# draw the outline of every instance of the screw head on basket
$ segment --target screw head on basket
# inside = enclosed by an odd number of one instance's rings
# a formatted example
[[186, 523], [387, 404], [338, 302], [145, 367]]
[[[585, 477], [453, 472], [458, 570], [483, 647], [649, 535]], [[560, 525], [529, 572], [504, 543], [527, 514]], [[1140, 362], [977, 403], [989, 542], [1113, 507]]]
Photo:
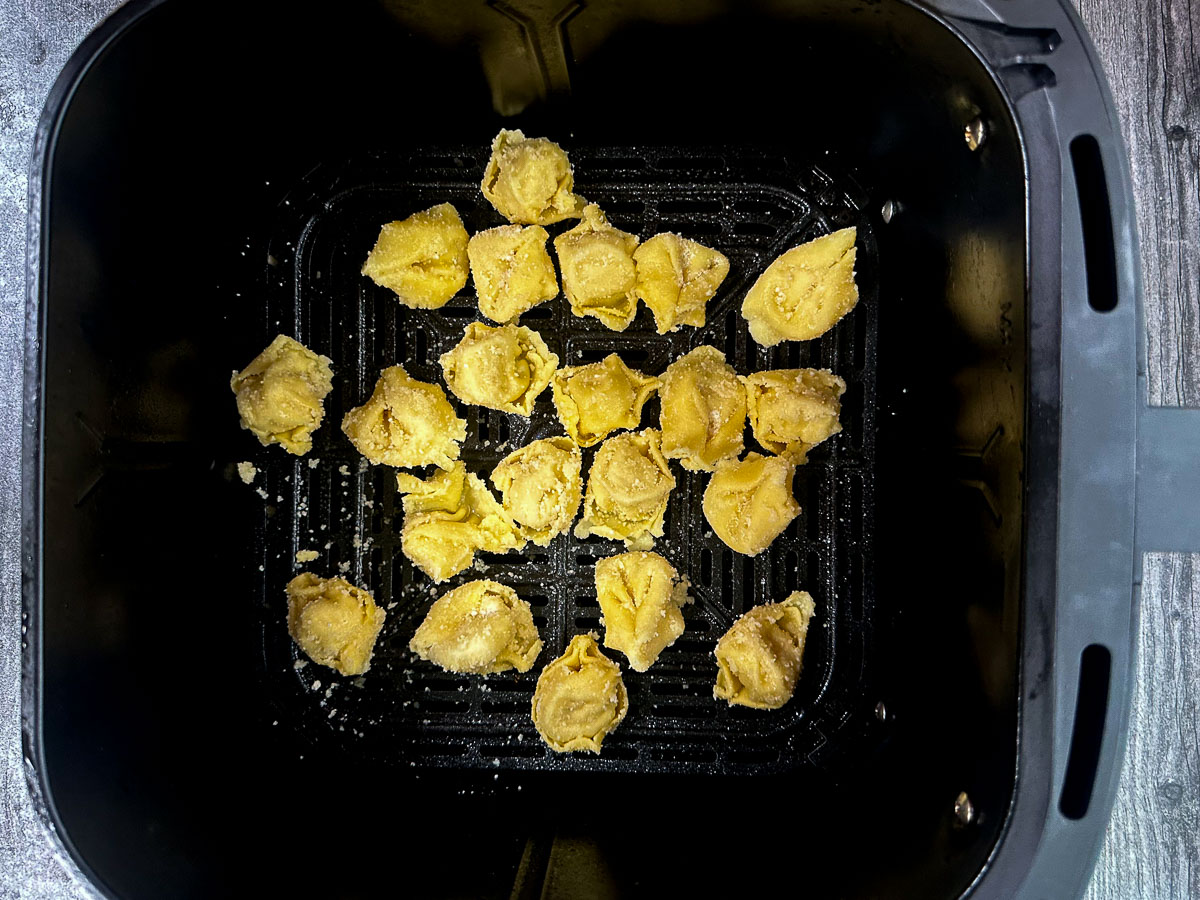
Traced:
[[975, 151], [979, 149], [985, 141], [987, 136], [986, 126], [980, 117], [976, 117], [967, 123], [964, 129], [964, 137], [967, 145], [970, 150]]
[[954, 813], [957, 824], [964, 827], [973, 824], [977, 817], [975, 808], [967, 793], [963, 790], [957, 797], [954, 804]]

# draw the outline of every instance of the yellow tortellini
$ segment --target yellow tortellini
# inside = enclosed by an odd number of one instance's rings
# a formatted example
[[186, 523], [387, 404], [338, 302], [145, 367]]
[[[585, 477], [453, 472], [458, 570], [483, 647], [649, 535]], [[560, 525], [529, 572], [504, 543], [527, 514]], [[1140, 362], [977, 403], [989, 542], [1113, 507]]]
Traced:
[[463, 337], [455, 347], [439, 359], [447, 385], [455, 396], [467, 403], [529, 417], [537, 397], [547, 386], [558, 365], [558, 357], [550, 351], [538, 333], [523, 326], [507, 325], [495, 327], [474, 321], [466, 327]]
[[233, 373], [230, 384], [235, 396], [242, 427], [251, 431], [264, 446], [277, 443], [294, 455], [305, 455], [312, 448], [312, 434], [321, 424], [324, 414], [323, 401], [332, 389], [331, 359], [315, 353], [290, 337], [278, 335], [244, 370]]
[[589, 204], [583, 211], [583, 219], [578, 225], [556, 237], [554, 243], [561, 271], [563, 291], [569, 301], [573, 314], [579, 317], [594, 316], [612, 330], [624, 331], [636, 315], [637, 299], [635, 294], [636, 274], [633, 254], [638, 245], [638, 237], [621, 231], [609, 225], [605, 216], [596, 204]]
[[747, 293], [742, 305], [742, 313], [748, 322], [751, 335], [756, 342], [764, 346], [772, 346], [784, 340], [809, 340], [824, 334], [853, 309], [858, 299], [858, 289], [854, 277], [856, 229], [851, 226], [788, 250], [771, 263]]
[[766, 549], [802, 510], [791, 494], [795, 465], [781, 457], [749, 453], [743, 461], [730, 460], [718, 465], [704, 493], [702, 505], [705, 517], [713, 531], [734, 551], [753, 557]]
[[582, 539], [595, 535], [624, 541], [629, 549], [650, 550], [656, 537], [661, 537], [670, 493], [676, 482], [661, 451], [659, 431], [647, 428], [640, 432], [619, 434], [607, 440], [597, 451], [588, 476], [583, 515], [574, 532], [575, 536]]
[[754, 373], [744, 379], [750, 420], [754, 436], [765, 448], [798, 464], [806, 462], [808, 450], [840, 431], [840, 399], [846, 388], [845, 381], [828, 370], [807, 369], [773, 370]]
[[414, 467], [432, 464], [448, 470], [460, 454], [460, 443], [466, 438], [466, 421], [459, 419], [441, 387], [412, 379], [399, 364], [383, 370], [371, 396], [366, 403], [347, 412], [342, 423], [342, 430], [363, 456], [373, 463], [399, 467]]
[[729, 260], [719, 252], [673, 233], [660, 233], [645, 241], [633, 254], [636, 267], [635, 296], [644, 302], [653, 313], [659, 335], [678, 330], [680, 325], [701, 326], [705, 324], [706, 303], [713, 297], [729, 271]]
[[481, 185], [482, 193], [504, 217], [514, 223], [544, 225], [579, 216], [585, 201], [573, 192], [573, 171], [566, 154], [558, 145], [545, 138], [526, 138], [520, 130], [501, 130], [492, 143], [492, 150]]
[[501, 494], [504, 509], [520, 528], [523, 536], [540, 546], [547, 546], [555, 536], [568, 530], [578, 511], [582, 497], [582, 452], [573, 441], [565, 437], [554, 437], [534, 441], [510, 454], [497, 464], [491, 475], [492, 483]]
[[680, 460], [685, 469], [710, 471], [722, 460], [738, 457], [742, 451], [747, 407], [745, 390], [732, 367], [727, 364], [724, 355], [714, 347], [703, 344], [671, 364], [662, 376], [660, 421], [664, 457]]
[[514, 322], [525, 312], [537, 305], [558, 295], [559, 288], [554, 266], [546, 247], [548, 235], [544, 228], [536, 226], [505, 225], [479, 232], [470, 238], [467, 248], [471, 272], [477, 295], [480, 312], [489, 319], [504, 324]]
[[399, 221], [384, 224], [375, 244], [362, 268], [362, 273], [379, 285], [393, 291], [404, 305], [415, 308], [440, 308], [466, 284], [468, 275], [467, 233], [457, 212], [451, 204], [443, 203]]
[[423, 659], [451, 672], [463, 674], [492, 674], [514, 669], [523, 673], [531, 668], [543, 645], [534, 622], [530, 605], [511, 588], [490, 580], [476, 580], [449, 591], [434, 603], [410, 641], [410, 650]]
[[463, 463], [458, 462], [448, 471], [438, 471], [425, 480], [403, 473], [397, 475], [397, 488], [403, 495], [404, 520], [401, 532], [401, 543], [403, 554], [435, 582], [442, 582], [472, 565], [476, 551], [502, 553], [523, 547], [525, 543], [515, 524], [479, 477], [466, 471]]
[[604, 656], [592, 635], [576, 635], [563, 655], [546, 666], [539, 677], [532, 702], [532, 720], [540, 736], [555, 752], [588, 751], [599, 754], [604, 738], [624, 720], [628, 707], [628, 697], [618, 665]]
[[740, 617], [718, 642], [715, 652], [719, 668], [713, 697], [738, 705], [761, 709], [779, 709], [791, 699], [801, 669], [807, 631], [816, 606], [807, 592], [794, 592], [782, 602], [755, 607]]
[[640, 424], [643, 406], [660, 384], [659, 378], [644, 375], [630, 368], [615, 354], [611, 354], [602, 361], [577, 367], [566, 367], [559, 370], [552, 380], [553, 397], [560, 421], [570, 437], [583, 448], [597, 444], [613, 431], [636, 428]]
[[624, 653], [635, 671], [644, 672], [656, 661], [661, 652], [675, 642], [685, 629], [681, 607], [690, 602], [687, 578], [682, 578], [664, 557], [654, 552], [632, 551], [597, 561], [595, 569], [595, 586], [605, 628], [604, 646]]
[[387, 614], [376, 605], [370, 593], [339, 577], [325, 579], [310, 573], [300, 573], [286, 585], [288, 604], [288, 631], [295, 642], [313, 662], [330, 667], [344, 675], [359, 675], [368, 671], [375, 644]]

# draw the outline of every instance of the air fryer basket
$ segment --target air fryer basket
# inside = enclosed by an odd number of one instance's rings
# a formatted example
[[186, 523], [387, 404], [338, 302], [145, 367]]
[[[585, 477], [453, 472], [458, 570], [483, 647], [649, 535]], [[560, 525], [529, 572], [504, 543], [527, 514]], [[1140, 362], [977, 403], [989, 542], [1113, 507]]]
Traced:
[[[42, 124], [34, 182], [25, 440], [26, 736], [34, 790], [70, 855], [102, 890], [121, 897], [319, 892], [332, 896], [593, 897], [732, 890], [751, 897], [787, 879], [812, 896], [1067, 897], [1083, 885], [1106, 819], [1122, 743], [1133, 615], [1136, 275], [1125, 162], [1087, 40], [1067, 6], [1012, 0], [727, 3], [348, 3], [333, 7], [219, 4], [203, 12], [168, 0], [127, 6], [86, 42], [58, 83]], [[726, 252], [732, 267], [702, 329], [657, 336], [645, 310], [622, 335], [570, 315], [561, 297], [523, 317], [569, 365], [615, 352], [651, 374], [701, 342], [720, 347], [739, 371], [798, 365], [830, 367], [848, 381], [840, 435], [820, 447], [795, 478], [803, 514], [761, 558], [737, 557], [707, 531], [697, 507], [704, 479], [681, 471], [659, 548], [694, 584], [685, 635], [648, 674], [626, 673], [632, 712], [598, 756], [554, 756], [538, 741], [527, 716], [535, 674], [574, 634], [598, 628], [591, 567], [617, 544], [565, 537], [518, 555], [488, 556], [454, 583], [487, 574], [530, 599], [547, 647], [528, 675], [454, 679], [409, 655], [406, 642], [437, 593], [398, 551], [399, 501], [390, 469], [365, 466], [335, 426], [393, 361], [428, 381], [475, 311], [469, 287], [441, 311], [408, 311], [357, 273], [379, 224], [448, 199], [473, 231], [501, 222], [477, 191], [489, 141], [501, 126], [555, 138], [570, 151], [580, 189], [626, 231], [678, 231]], [[743, 292], [772, 257], [798, 242], [851, 223], [858, 227], [860, 306], [820, 341], [757, 348], [737, 312]], [[796, 698], [773, 714], [725, 707], [711, 700], [714, 640], [744, 608], [808, 589], [818, 609]], [[236, 423], [227, 378], [281, 331], [332, 357], [337, 378], [313, 452], [302, 460], [259, 446]], [[299, 549], [319, 551], [309, 569], [366, 584], [390, 611], [371, 672], [356, 680], [301, 661], [285, 630], [283, 589]], [[483, 474], [509, 449], [558, 431], [547, 394], [528, 421], [468, 406], [467, 466]], [[262, 473], [248, 488], [234, 472], [248, 458]]]

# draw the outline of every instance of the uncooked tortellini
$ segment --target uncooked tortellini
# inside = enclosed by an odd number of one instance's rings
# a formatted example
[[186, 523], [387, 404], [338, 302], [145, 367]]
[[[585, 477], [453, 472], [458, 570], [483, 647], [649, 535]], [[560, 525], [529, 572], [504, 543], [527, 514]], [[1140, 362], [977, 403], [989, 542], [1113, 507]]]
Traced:
[[747, 293], [742, 305], [742, 313], [748, 322], [751, 335], [756, 342], [765, 346], [772, 346], [784, 340], [809, 340], [824, 334], [853, 309], [859, 299], [854, 274], [856, 229], [851, 226], [788, 250], [771, 263]]
[[369, 669], [374, 646], [386, 616], [385, 611], [377, 607], [370, 593], [339, 577], [324, 579], [310, 573], [300, 573], [286, 585], [289, 633], [302, 650], [316, 663], [330, 667], [344, 675], [361, 675]]
[[660, 384], [659, 379], [630, 369], [616, 354], [611, 354], [602, 361], [586, 365], [559, 369], [552, 380], [553, 397], [560, 421], [570, 437], [583, 448], [597, 444], [613, 431], [636, 428], [640, 424], [643, 406]]
[[583, 515], [575, 530], [575, 536], [581, 539], [594, 535], [621, 540], [631, 549], [648, 550], [653, 547], [655, 537], [661, 537], [670, 493], [676, 482], [661, 451], [659, 431], [645, 428], [642, 432], [620, 434], [608, 439], [597, 451], [588, 476]]
[[749, 453], [743, 461], [730, 460], [718, 465], [704, 493], [702, 505], [706, 520], [720, 538], [733, 550], [749, 556], [755, 556], [769, 545], [801, 511], [791, 492], [795, 466], [785, 458]]
[[479, 232], [470, 238], [467, 249], [480, 312], [489, 319], [501, 323], [515, 322], [519, 316], [538, 304], [557, 296], [559, 289], [554, 266], [546, 247], [548, 235], [544, 228], [536, 226], [505, 225]]
[[636, 265], [636, 295], [654, 314], [658, 334], [678, 330], [680, 325], [701, 326], [705, 325], [705, 306], [714, 295], [729, 271], [729, 261], [722, 253], [672, 233], [660, 233], [645, 241], [633, 254]]
[[661, 652], [675, 642], [685, 629], [681, 607], [690, 602], [687, 578], [681, 578], [667, 560], [655, 552], [633, 551], [599, 560], [595, 567], [595, 586], [605, 625], [604, 646], [624, 653], [635, 671], [644, 672], [655, 662]]
[[447, 385], [455, 396], [467, 403], [525, 416], [530, 416], [537, 397], [547, 386], [558, 364], [558, 357], [550, 351], [538, 333], [526, 327], [510, 325], [495, 327], [474, 321], [466, 327], [463, 337], [455, 347], [439, 359]]
[[250, 430], [264, 446], [277, 443], [290, 453], [304, 456], [312, 447], [312, 434], [321, 424], [324, 414], [323, 401], [332, 388], [331, 359], [315, 353], [290, 337], [278, 335], [246, 368], [233, 374], [230, 384], [234, 393], [243, 428]]
[[466, 471], [463, 463], [458, 462], [448, 471], [438, 471], [425, 480], [403, 473], [397, 475], [397, 488], [403, 495], [404, 519], [401, 535], [402, 551], [417, 567], [436, 582], [444, 581], [472, 565], [476, 551], [502, 553], [523, 547], [525, 543], [514, 523], [480, 478]]
[[563, 291], [570, 303], [573, 314], [580, 317], [593, 316], [615, 331], [623, 331], [631, 323], [636, 313], [637, 299], [635, 294], [636, 274], [633, 253], [638, 244], [638, 237], [621, 231], [609, 225], [605, 216], [595, 204], [590, 204], [583, 210], [583, 220], [573, 228], [557, 236], [554, 241], [561, 271]]
[[520, 598], [512, 588], [490, 580], [475, 580], [450, 591], [435, 601], [408, 645], [420, 658], [432, 662], [448, 671], [463, 674], [492, 674], [511, 669], [524, 672], [531, 668], [542, 647], [529, 604]]
[[566, 154], [558, 145], [545, 138], [526, 139], [520, 130], [502, 130], [493, 141], [492, 150], [481, 185], [482, 193], [504, 217], [513, 223], [545, 225], [579, 216], [585, 200], [573, 193], [573, 171]]
[[501, 494], [504, 509], [520, 528], [524, 536], [540, 546], [547, 546], [554, 537], [568, 530], [577, 513], [582, 495], [582, 454], [578, 446], [567, 437], [553, 437], [534, 441], [511, 453], [497, 464], [491, 475], [492, 483]]
[[447, 470], [460, 455], [460, 443], [466, 438], [466, 422], [457, 417], [444, 392], [439, 386], [412, 379], [399, 364], [383, 370], [371, 396], [366, 403], [347, 412], [343, 419], [342, 429], [357, 449], [372, 463], [400, 467], [413, 467], [433, 464]]
[[603, 655], [592, 635], [578, 635], [573, 638], [564, 654], [546, 666], [539, 677], [532, 702], [532, 721], [543, 739], [555, 752], [587, 751], [599, 753], [603, 739], [621, 723], [628, 709], [628, 697], [618, 665]]
[[454, 207], [446, 202], [399, 221], [385, 224], [361, 271], [376, 283], [393, 291], [404, 305], [416, 308], [440, 308], [465, 285], [468, 278], [467, 233]]
[[798, 464], [806, 462], [808, 450], [840, 431], [840, 399], [846, 388], [844, 380], [828, 371], [808, 368], [804, 369], [761, 371], [744, 378], [750, 418], [754, 436], [765, 448]]
[[663, 374], [660, 392], [663, 454], [670, 459], [678, 459], [686, 469], [710, 471], [722, 460], [737, 457], [742, 453], [746, 414], [746, 393], [733, 368], [726, 363], [724, 355], [714, 347], [703, 344], [671, 364]]
[[740, 617], [718, 642], [715, 652], [719, 668], [713, 696], [735, 704], [761, 709], [779, 709], [791, 699], [801, 667], [807, 631], [814, 609], [814, 602], [807, 592], [794, 592], [782, 602], [755, 607]]

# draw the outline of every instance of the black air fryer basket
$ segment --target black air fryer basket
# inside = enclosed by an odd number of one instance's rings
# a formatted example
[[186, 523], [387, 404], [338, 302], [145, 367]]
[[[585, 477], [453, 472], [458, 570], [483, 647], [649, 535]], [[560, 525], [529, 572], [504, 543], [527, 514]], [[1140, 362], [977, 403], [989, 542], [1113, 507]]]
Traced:
[[[33, 184], [25, 414], [25, 737], [33, 790], [68, 853], [100, 890], [115, 897], [250, 896], [568, 898], [782, 893], [818, 897], [1068, 897], [1082, 890], [1107, 819], [1123, 746], [1140, 550], [1200, 547], [1175, 498], [1200, 492], [1180, 460], [1196, 417], [1140, 406], [1136, 249], [1126, 164], [1109, 99], [1086, 35], [1067, 4], [1014, 0], [826, 2], [378, 2], [196, 5], [132, 2], [84, 42], [55, 87], [40, 128]], [[646, 309], [623, 334], [572, 316], [561, 297], [523, 316], [568, 366], [616, 353], [653, 375], [696, 345], [715, 344], [738, 370], [827, 366], [846, 379], [841, 434], [814, 451], [794, 482], [803, 515], [759, 558], [735, 555], [703, 525], [701, 476], [680, 471], [659, 550], [693, 581], [685, 634], [647, 674], [625, 671], [631, 714], [596, 755], [550, 753], [528, 719], [536, 674], [577, 634], [601, 628], [592, 580], [596, 559], [619, 551], [612, 541], [566, 537], [519, 554], [493, 555], [438, 589], [399, 553], [400, 504], [392, 469], [363, 464], [336, 424], [368, 396], [380, 369], [400, 361], [417, 379], [440, 381], [439, 358], [478, 314], [469, 286], [440, 311], [408, 310], [358, 272], [381, 224], [450, 201], [473, 232], [502, 222], [478, 191], [492, 136], [504, 126], [560, 141], [574, 162], [577, 189], [627, 232], [676, 231], [723, 251], [732, 265], [702, 327], [659, 336]], [[513, 586], [531, 604], [546, 647], [530, 673], [481, 679], [450, 676], [407, 651], [414, 628], [444, 589], [483, 575]], [[777, 254], [849, 224], [858, 227], [859, 307], [818, 341], [757, 347], [738, 311], [746, 289]], [[227, 380], [279, 332], [333, 358], [335, 384], [311, 455], [295, 459], [240, 431]], [[714, 642], [741, 612], [799, 589], [818, 604], [796, 697], [776, 713], [714, 703]], [[284, 587], [303, 548], [319, 551], [308, 569], [365, 585], [389, 612], [370, 673], [357, 679], [305, 662], [286, 633]], [[560, 432], [547, 391], [528, 420], [464, 405], [467, 468], [484, 474], [513, 447]], [[240, 460], [261, 472], [251, 487], [236, 477]]]

